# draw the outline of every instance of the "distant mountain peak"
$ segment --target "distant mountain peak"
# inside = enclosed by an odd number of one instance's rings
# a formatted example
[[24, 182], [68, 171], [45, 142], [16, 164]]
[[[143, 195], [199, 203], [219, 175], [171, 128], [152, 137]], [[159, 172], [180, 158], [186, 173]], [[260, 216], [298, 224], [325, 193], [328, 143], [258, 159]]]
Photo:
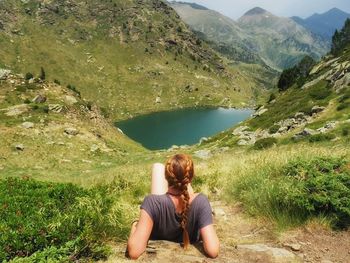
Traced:
[[256, 7], [252, 9], [245, 13], [244, 16], [248, 16], [259, 15], [268, 13], [269, 12], [264, 9], [259, 7]]

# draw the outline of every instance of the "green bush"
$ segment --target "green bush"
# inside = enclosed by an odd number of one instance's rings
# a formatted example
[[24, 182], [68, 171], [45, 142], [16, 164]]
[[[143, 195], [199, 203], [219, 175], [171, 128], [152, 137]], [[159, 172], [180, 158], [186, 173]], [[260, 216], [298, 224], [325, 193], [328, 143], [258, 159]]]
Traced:
[[350, 103], [344, 102], [340, 104], [337, 106], [337, 111], [341, 111], [345, 109], [350, 108]]
[[67, 89], [71, 90], [76, 93], [76, 94], [80, 96], [81, 94], [79, 90], [77, 90], [77, 89], [74, 85], [68, 84], [67, 87]]
[[309, 93], [311, 98], [315, 99], [316, 100], [322, 100], [330, 96], [332, 93], [331, 89], [326, 87], [322, 87], [324, 88], [311, 88]]
[[279, 225], [283, 227], [303, 224], [303, 223], [312, 218], [326, 217], [331, 223], [332, 227], [339, 229], [347, 229], [350, 225], [350, 172], [348, 162], [342, 158], [326, 158], [319, 157], [309, 160], [298, 159], [290, 161], [287, 165], [281, 167], [267, 167], [255, 172], [250, 176], [244, 176], [235, 179], [229, 189], [230, 193], [244, 204], [248, 211], [255, 215], [261, 215], [276, 221]]
[[280, 126], [279, 125], [275, 125], [273, 126], [269, 129], [269, 133], [272, 134], [273, 134], [277, 133], [280, 128]]
[[259, 150], [266, 149], [271, 147], [276, 144], [277, 144], [277, 139], [275, 138], [263, 138], [265, 139], [261, 139], [257, 141], [256, 141], [253, 147], [254, 149]]
[[327, 134], [319, 134], [311, 135], [309, 138], [309, 142], [315, 142], [330, 141], [336, 138], [335, 134], [329, 133], [325, 133]]
[[24, 179], [9, 178], [0, 181], [0, 205], [1, 209], [0, 218], [0, 258], [6, 260], [16, 259], [18, 263], [22, 257], [32, 257], [35, 262], [47, 262], [48, 259], [66, 262], [67, 258], [78, 260], [80, 258], [89, 258], [95, 260], [107, 257], [108, 248], [104, 243], [110, 239], [126, 239], [128, 223], [122, 206], [118, 201], [120, 191], [115, 184], [112, 188], [102, 186], [87, 190], [71, 184], [65, 184], [47, 183]]
[[25, 79], [28, 80], [29, 80], [33, 78], [34, 77], [32, 73], [28, 72], [27, 74], [26, 72]]
[[276, 95], [273, 93], [272, 92], [269, 98], [268, 103], [269, 103], [276, 99]]
[[344, 136], [348, 136], [350, 133], [350, 127], [344, 127], [342, 130], [342, 135]]

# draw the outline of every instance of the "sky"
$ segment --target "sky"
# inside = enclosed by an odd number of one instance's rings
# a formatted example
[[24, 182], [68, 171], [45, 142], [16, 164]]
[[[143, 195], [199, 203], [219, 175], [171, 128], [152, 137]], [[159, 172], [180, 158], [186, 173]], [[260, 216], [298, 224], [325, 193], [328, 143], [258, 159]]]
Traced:
[[223, 14], [232, 18], [237, 19], [241, 16], [247, 11], [254, 7], [260, 7], [265, 9], [276, 15], [281, 16], [289, 17], [294, 16], [299, 16], [303, 18], [310, 16], [315, 13], [323, 13], [334, 7], [336, 7], [350, 14], [350, 0], [181, 0], [187, 2], [194, 2], [201, 5], [205, 6], [210, 9], [216, 10]]

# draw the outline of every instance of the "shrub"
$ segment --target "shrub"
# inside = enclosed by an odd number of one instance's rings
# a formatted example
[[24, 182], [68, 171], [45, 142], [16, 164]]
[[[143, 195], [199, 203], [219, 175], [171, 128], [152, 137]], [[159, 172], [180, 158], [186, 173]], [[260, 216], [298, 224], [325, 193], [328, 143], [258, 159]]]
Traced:
[[316, 86], [312, 87], [309, 92], [310, 97], [316, 100], [322, 100], [328, 97], [332, 94], [332, 90], [326, 86], [326, 87], [321, 84], [316, 84]]
[[272, 92], [269, 98], [268, 103], [269, 103], [276, 99], [276, 95], [273, 93]]
[[60, 85], [61, 84], [59, 80], [55, 79], [54, 78], [54, 83], [58, 85]]
[[41, 71], [39, 77], [41, 80], [45, 80], [46, 79], [46, 75], [45, 71], [43, 67], [41, 67]]
[[280, 126], [278, 125], [272, 125], [274, 126], [270, 127], [269, 132], [270, 134], [274, 134], [277, 133], [280, 128]]
[[24, 101], [25, 104], [30, 104], [31, 102], [27, 97]]
[[77, 89], [74, 85], [69, 84], [67, 85], [67, 89], [68, 89], [74, 92], [80, 96], [81, 94], [79, 90], [77, 90]]
[[42, 108], [42, 111], [45, 113], [49, 113], [49, 109], [48, 105], [44, 105]]
[[289, 225], [298, 225], [303, 223], [310, 219], [325, 216], [331, 223], [332, 227], [339, 229], [348, 228], [350, 225], [350, 174], [348, 162], [342, 158], [326, 158], [319, 157], [308, 160], [298, 159], [290, 161], [288, 164], [282, 167], [267, 167], [255, 172], [250, 176], [240, 177], [233, 182], [230, 192], [237, 198], [244, 203], [250, 213], [267, 217], [285, 227]]
[[266, 149], [271, 147], [276, 144], [277, 144], [277, 139], [275, 138], [263, 138], [265, 139], [261, 139], [257, 141], [256, 141], [253, 147], [253, 148], [257, 150]]
[[50, 259], [67, 262], [61, 258], [73, 258], [79, 262], [79, 258], [88, 257], [95, 261], [105, 257], [108, 250], [104, 242], [110, 239], [125, 239], [128, 231], [123, 207], [118, 200], [118, 190], [114, 184], [113, 189], [106, 186], [95, 187], [89, 190], [70, 184], [47, 183], [24, 179], [8, 178], [0, 181], [0, 205], [1, 209], [0, 218], [0, 229], [1, 233], [0, 242], [0, 259], [9, 260], [18, 257], [32, 256], [35, 262], [46, 262]]
[[348, 136], [350, 133], [350, 127], [343, 127], [342, 131], [342, 135], [344, 136]]
[[309, 138], [309, 142], [315, 142], [330, 141], [336, 138], [335, 134], [329, 133], [325, 133], [327, 134], [319, 134], [311, 135]]
[[350, 103], [344, 102], [340, 104], [337, 106], [337, 111], [341, 111], [350, 107]]
[[25, 79], [28, 80], [29, 80], [33, 78], [34, 77], [32, 73], [28, 72], [27, 74], [26, 72]]

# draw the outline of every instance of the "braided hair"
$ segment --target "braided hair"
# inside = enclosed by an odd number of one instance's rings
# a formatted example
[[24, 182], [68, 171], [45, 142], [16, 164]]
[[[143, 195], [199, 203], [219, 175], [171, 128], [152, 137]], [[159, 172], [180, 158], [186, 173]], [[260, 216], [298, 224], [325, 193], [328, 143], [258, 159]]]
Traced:
[[188, 184], [191, 183], [192, 179], [194, 175], [193, 161], [188, 155], [182, 154], [177, 154], [171, 158], [166, 162], [165, 169], [165, 177], [168, 182], [169, 186], [179, 191], [182, 209], [180, 226], [183, 232], [183, 236], [184, 248], [186, 249], [190, 243], [188, 231], [187, 232], [188, 213], [190, 205], [189, 202], [190, 198], [188, 190]]

